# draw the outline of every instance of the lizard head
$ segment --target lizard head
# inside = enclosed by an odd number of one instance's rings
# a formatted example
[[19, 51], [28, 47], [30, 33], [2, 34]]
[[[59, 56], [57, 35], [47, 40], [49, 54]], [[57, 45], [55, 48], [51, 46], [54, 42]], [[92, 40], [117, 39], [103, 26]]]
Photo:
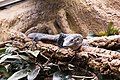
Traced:
[[73, 49], [74, 50], [78, 49], [82, 44], [83, 39], [82, 35], [78, 34], [72, 34], [64, 38], [64, 41], [62, 46], [65, 47], [69, 47]]

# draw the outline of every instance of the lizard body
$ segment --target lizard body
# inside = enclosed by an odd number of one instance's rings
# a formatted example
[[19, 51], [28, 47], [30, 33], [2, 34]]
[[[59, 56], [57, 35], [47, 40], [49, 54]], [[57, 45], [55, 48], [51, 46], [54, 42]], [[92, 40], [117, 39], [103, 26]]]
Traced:
[[120, 56], [116, 56], [119, 54], [120, 54], [120, 52], [109, 50], [101, 48], [94, 47], [90, 47], [89, 45], [90, 44], [86, 42], [88, 41], [83, 40], [82, 36], [79, 34], [63, 34], [63, 33], [55, 35], [44, 34], [40, 33], [32, 33], [27, 36], [35, 41], [42, 41], [46, 40], [53, 41], [58, 44], [59, 47], [68, 47], [74, 50], [79, 49], [77, 48], [81, 47], [81, 51], [90, 52], [92, 52], [101, 54], [105, 54], [107, 58], [107, 55], [111, 55], [110, 54], [114, 56], [112, 57], [120, 57]]
[[28, 36], [29, 38], [35, 41], [52, 41], [56, 43], [58, 43], [56, 44], [60, 47], [68, 47], [73, 49], [74, 50], [78, 49], [82, 44], [83, 39], [82, 35], [78, 34], [65, 34], [63, 33], [55, 35], [46, 34], [40, 33], [30, 33]]

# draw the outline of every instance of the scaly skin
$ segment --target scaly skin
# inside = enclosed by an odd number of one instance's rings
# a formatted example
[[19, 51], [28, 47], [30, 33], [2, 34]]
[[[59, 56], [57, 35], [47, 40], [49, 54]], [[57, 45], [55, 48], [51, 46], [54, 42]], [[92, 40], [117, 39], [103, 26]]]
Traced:
[[[109, 55], [113, 55], [113, 57], [117, 57], [120, 58], [120, 52], [109, 50], [95, 47], [91, 47], [88, 45], [86, 45], [87, 43], [85, 45], [83, 44], [82, 46], [83, 38], [82, 40], [82, 36], [79, 34], [65, 34], [61, 33], [63, 34], [52, 35], [39, 33], [32, 33], [28, 35], [28, 37], [36, 41], [43, 41], [41, 40], [53, 41], [58, 44], [59, 47], [68, 47], [74, 50], [78, 49], [82, 44], [81, 51], [90, 52], [92, 52], [107, 55], [105, 56]], [[79, 35], [81, 36], [79, 36], [80, 40], [80, 43], [76, 44], [70, 44], [72, 43], [71, 40], [77, 36], [78, 38], [78, 36], [76, 35]]]
[[82, 36], [83, 35], [77, 34], [63, 34], [63, 33], [55, 35], [52, 35], [40, 33], [31, 33], [27, 36], [30, 38], [35, 41], [52, 41], [58, 44], [59, 47], [68, 47], [74, 50], [78, 49], [82, 44], [83, 39]]

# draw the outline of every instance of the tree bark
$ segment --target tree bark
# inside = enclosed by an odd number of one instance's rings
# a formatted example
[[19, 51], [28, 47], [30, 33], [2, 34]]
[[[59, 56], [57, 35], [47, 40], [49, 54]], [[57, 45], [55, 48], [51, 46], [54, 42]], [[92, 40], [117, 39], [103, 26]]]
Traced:
[[102, 48], [103, 48], [111, 50], [119, 50], [120, 48], [120, 35], [115, 35], [111, 36], [107, 36], [99, 37], [94, 37], [87, 39], [87, 41], [86, 42], [91, 46]]
[[[69, 63], [77, 67], [77, 68], [79, 67], [94, 73], [98, 75], [101, 74], [101, 75], [112, 76], [116, 76], [115, 79], [117, 78], [120, 79], [120, 52], [116, 51], [109, 50], [101, 48], [94, 47], [82, 45], [81, 48], [75, 51], [72, 50], [68, 48], [69, 49], [61, 48], [60, 48], [57, 46], [50, 44], [47, 43], [47, 44], [40, 41], [36, 42], [34, 42], [30, 39], [24, 34], [20, 32], [16, 31], [13, 30], [11, 33], [11, 37], [12, 41], [13, 42], [9, 41], [3, 43], [5, 46], [5, 44], [10, 42], [13, 46], [14, 47], [19, 48], [17, 49], [23, 50], [23, 51], [27, 49], [28, 50], [40, 50], [42, 54], [51, 60], [53, 60], [53, 59], [58, 62], [69, 64]], [[111, 38], [107, 38], [107, 40], [110, 39], [111, 41]], [[93, 42], [96, 38], [94, 39], [93, 37]], [[102, 39], [100, 38], [99, 38], [100, 40]], [[101, 38], [104, 39], [106, 38]]]
[[[100, 48], [93, 47], [87, 46], [82, 46], [80, 49], [80, 51], [74, 51], [70, 49], [60, 49], [59, 47], [49, 44], [47, 44], [40, 42], [39, 41], [37, 45], [36, 43], [36, 49], [38, 49], [44, 52], [41, 54], [43, 54], [49, 58], [56, 59], [56, 60], [61, 62], [64, 63], [70, 63], [74, 65], [75, 66], [80, 67], [84, 69], [87, 67], [89, 71], [90, 69], [90, 72], [92, 68], [93, 70], [93, 72], [98, 75], [100, 74], [103, 75], [115, 76], [120, 79], [120, 59], [119, 61], [120, 57], [120, 52], [108, 50]], [[51, 56], [52, 54], [52, 58]], [[34, 48], [35, 50], [35, 47]]]

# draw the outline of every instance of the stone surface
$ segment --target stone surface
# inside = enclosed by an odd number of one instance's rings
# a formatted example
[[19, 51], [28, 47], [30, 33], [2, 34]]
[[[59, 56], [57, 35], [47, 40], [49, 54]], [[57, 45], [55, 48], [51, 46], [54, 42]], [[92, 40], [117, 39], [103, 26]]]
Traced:
[[[114, 22], [114, 26], [118, 28], [120, 28], [120, 5], [120, 1], [118, 0], [29, 0], [18, 4], [11, 6], [13, 7], [8, 7], [8, 9], [5, 9], [0, 11], [0, 41], [2, 41], [6, 39], [4, 38], [8, 36], [8, 33], [7, 33], [9, 29], [13, 29], [18, 31], [30, 33], [34, 27], [38, 29], [34, 30], [34, 31], [41, 32], [41, 27], [43, 27], [45, 25], [47, 25], [47, 29], [48, 28], [46, 32], [44, 31], [43, 30], [46, 30], [46, 26], [45, 29], [42, 28], [42, 32], [53, 34], [56, 34], [61, 32], [68, 33], [81, 33], [85, 38], [87, 34], [91, 32], [96, 33], [100, 32], [101, 31], [105, 31], [107, 28], [107, 26], [110, 21]], [[39, 25], [40, 23], [41, 25], [41, 26]]]

